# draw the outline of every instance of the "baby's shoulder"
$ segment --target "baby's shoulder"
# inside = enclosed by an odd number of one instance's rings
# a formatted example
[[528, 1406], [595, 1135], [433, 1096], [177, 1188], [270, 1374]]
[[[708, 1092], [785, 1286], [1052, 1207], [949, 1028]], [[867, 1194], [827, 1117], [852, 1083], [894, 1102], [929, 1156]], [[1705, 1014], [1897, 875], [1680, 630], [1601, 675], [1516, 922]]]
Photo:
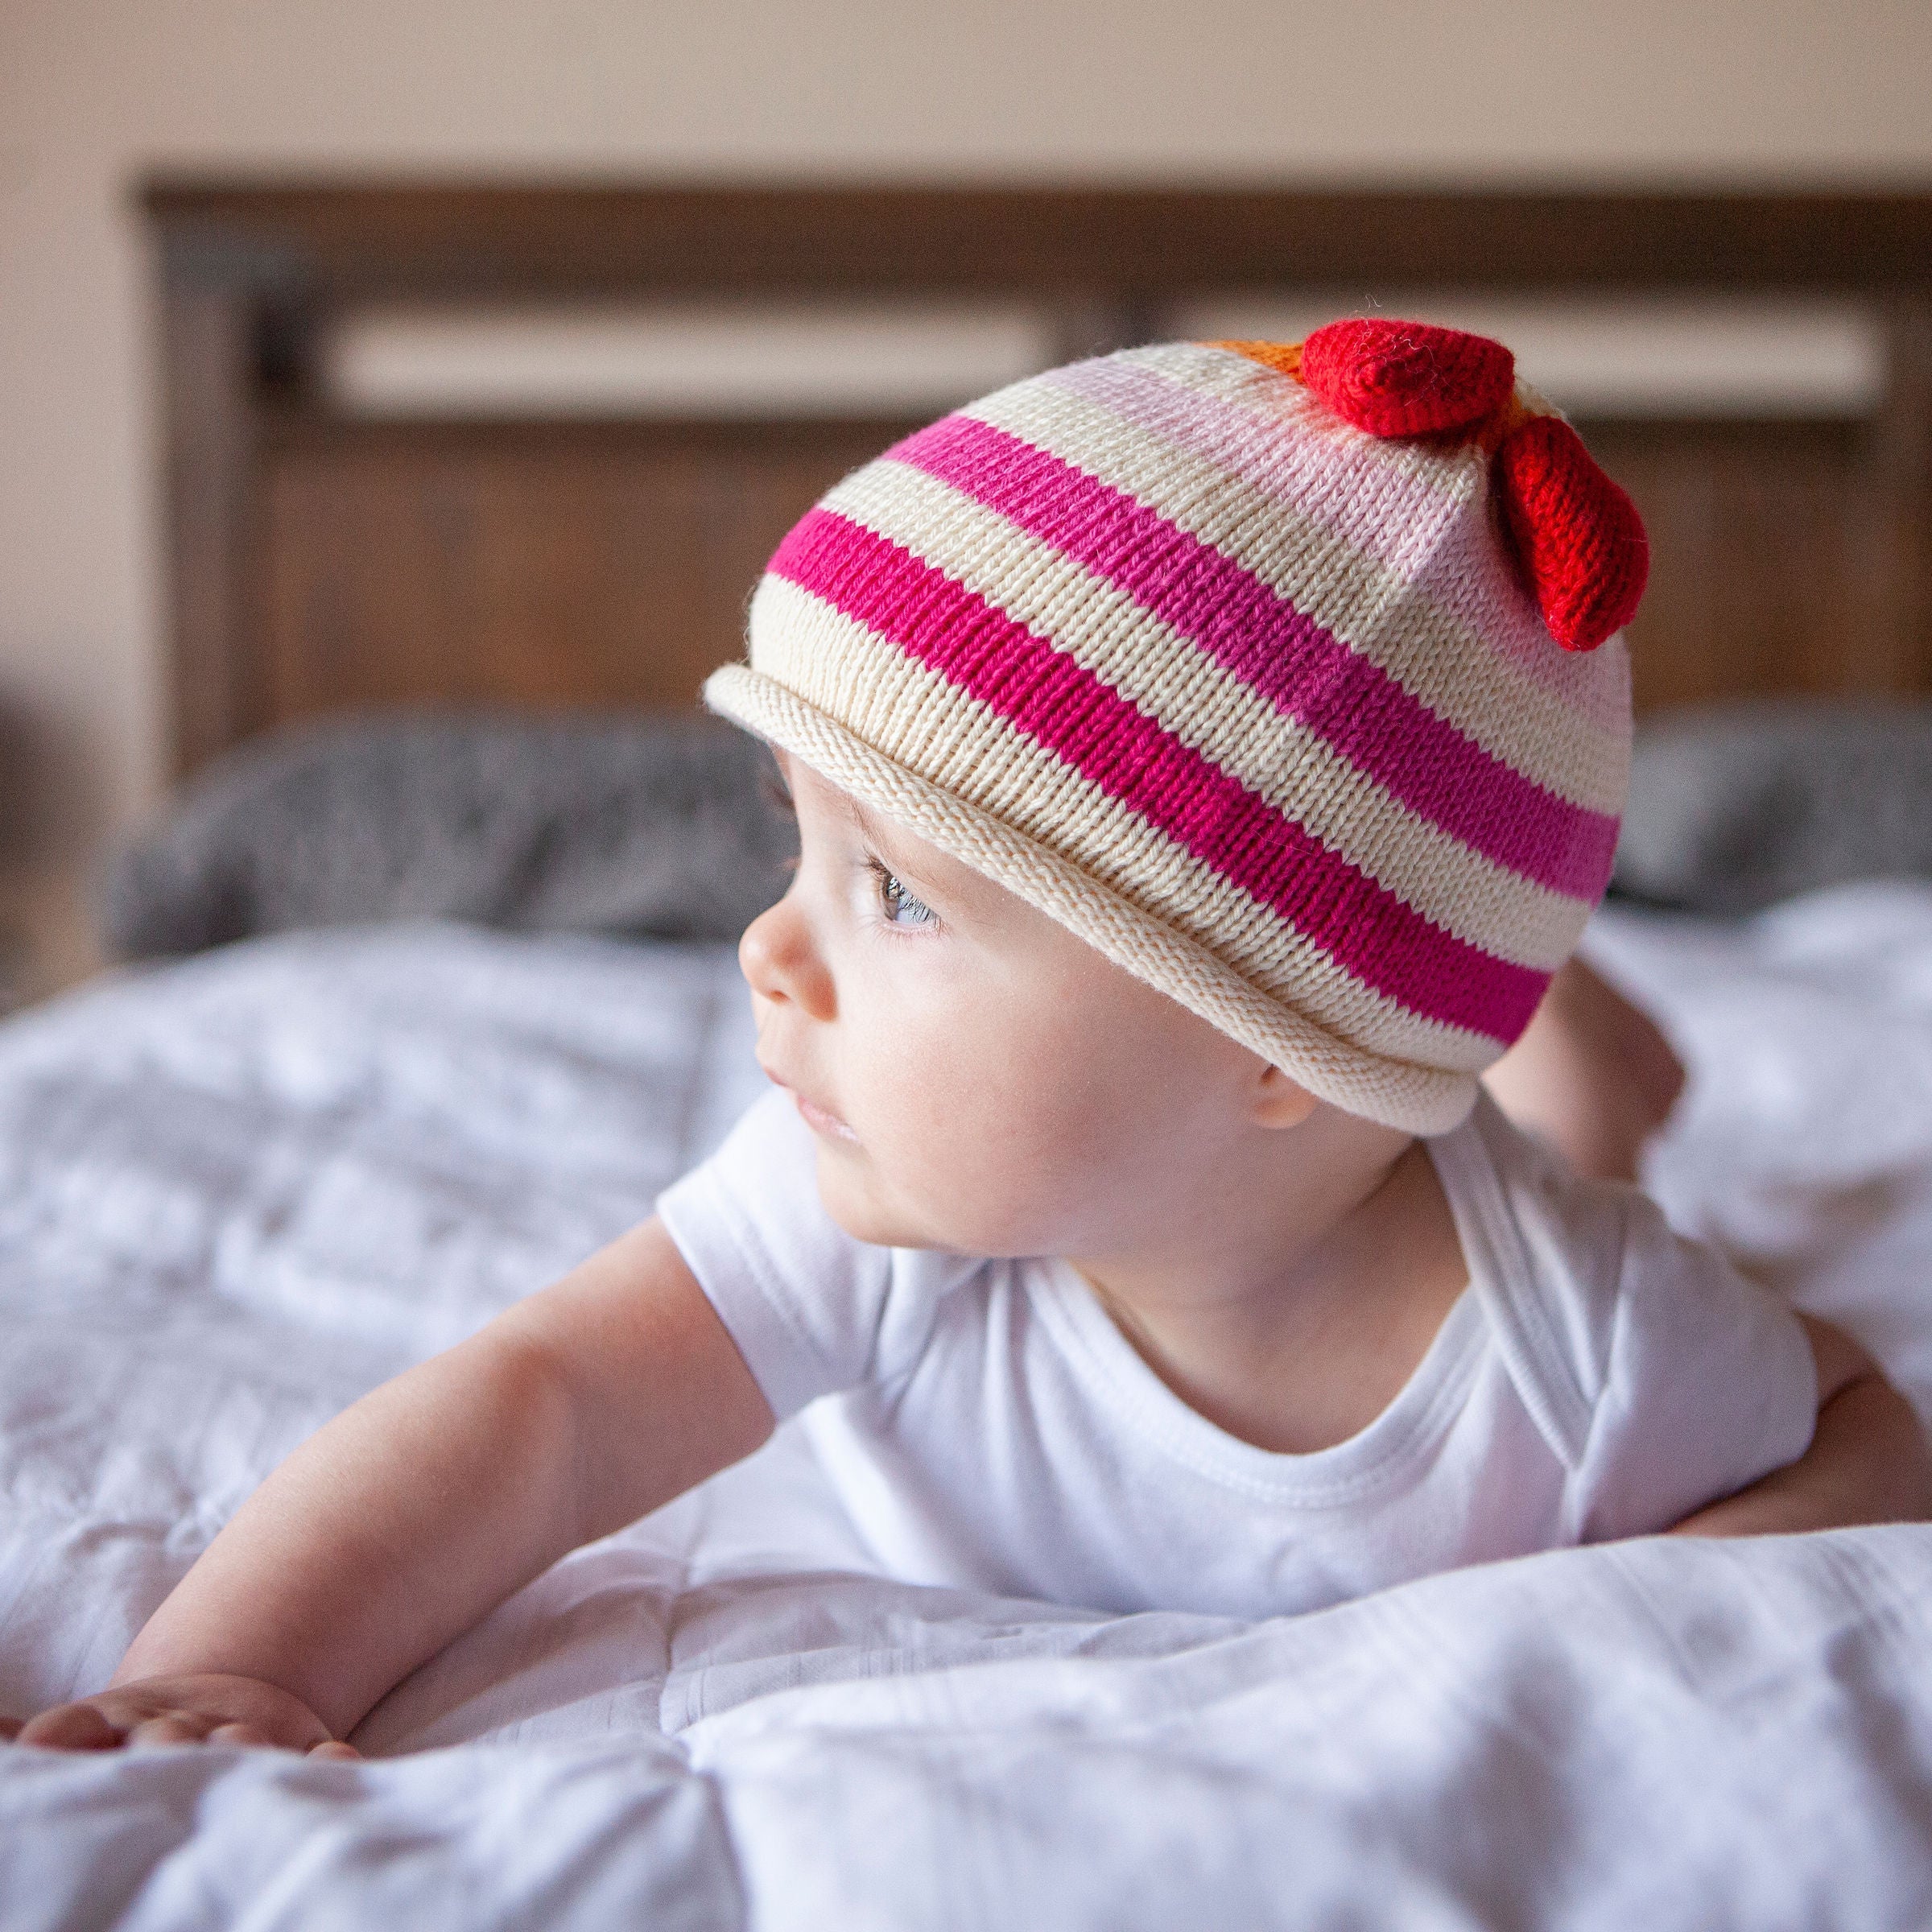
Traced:
[[1658, 1206], [1637, 1188], [1579, 1178], [1484, 1104], [1462, 1145], [1460, 1227], [1468, 1218], [1471, 1269], [1513, 1386], [1567, 1472], [1567, 1534], [1585, 1541], [1657, 1531], [1794, 1459], [1810, 1439], [1817, 1402], [1810, 1342], [1790, 1307], [1711, 1246], [1674, 1231]]
[[1472, 1282], [1511, 1374], [1553, 1447], [1567, 1463], [1582, 1455], [1602, 1404], [1634, 1363], [1675, 1353], [1711, 1352], [1715, 1340], [1777, 1320], [1763, 1290], [1744, 1279], [1721, 1253], [1673, 1230], [1658, 1206], [1638, 1187], [1576, 1175], [1559, 1155], [1515, 1126], [1484, 1096], [1464, 1128], [1431, 1145], [1461, 1238]]
[[1623, 1289], [1633, 1243], [1667, 1227], [1653, 1204], [1638, 1188], [1578, 1175], [1557, 1151], [1512, 1123], [1484, 1093], [1463, 1126], [1429, 1143], [1476, 1286], [1522, 1294], [1536, 1305], [1596, 1319], [1605, 1319]]

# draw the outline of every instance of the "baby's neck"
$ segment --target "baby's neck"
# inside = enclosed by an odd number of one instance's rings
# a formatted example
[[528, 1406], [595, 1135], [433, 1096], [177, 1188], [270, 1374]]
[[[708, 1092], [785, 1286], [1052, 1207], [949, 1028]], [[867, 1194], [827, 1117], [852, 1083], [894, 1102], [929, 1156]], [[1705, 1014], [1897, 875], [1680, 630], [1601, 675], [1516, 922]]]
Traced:
[[1068, 1257], [1148, 1364], [1191, 1407], [1242, 1440], [1280, 1452], [1307, 1453], [1348, 1439], [1378, 1416], [1415, 1370], [1468, 1277], [1446, 1198], [1422, 1143], [1336, 1115], [1271, 1139], [1253, 1173], [1215, 1175], [1166, 1238], [1113, 1256]]

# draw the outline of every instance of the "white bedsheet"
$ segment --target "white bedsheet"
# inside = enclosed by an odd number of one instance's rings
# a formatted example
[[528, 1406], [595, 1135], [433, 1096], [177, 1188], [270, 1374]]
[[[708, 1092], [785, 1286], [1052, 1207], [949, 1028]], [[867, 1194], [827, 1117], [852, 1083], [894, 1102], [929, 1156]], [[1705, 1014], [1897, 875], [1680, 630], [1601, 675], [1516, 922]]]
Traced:
[[[211, 1750], [87, 1758], [0, 1750], [0, 1926], [262, 1926], [1180, 1927], [1259, 1925], [1922, 1926], [1932, 1922], [1932, 1530], [1892, 1529], [1734, 1546], [1644, 1542], [1439, 1577], [1323, 1615], [1250, 1626], [1169, 1616], [1123, 1618], [900, 1586], [877, 1576], [790, 1435], [654, 1521], [569, 1559], [402, 1686], [364, 1725], [360, 1765]], [[268, 1466], [361, 1388], [460, 1335], [634, 1219], [756, 1090], [740, 995], [725, 953], [399, 931], [270, 942], [89, 993], [0, 1030], [0, 1712], [22, 1713], [102, 1681], [140, 1619]], [[1614, 918], [1599, 926], [1597, 956], [1665, 1013], [1698, 1075], [1654, 1178], [1674, 1214], [1745, 1247], [1799, 1297], [1860, 1331], [1932, 1411], [1932, 890], [1894, 887], [1831, 894], [1740, 929]]]

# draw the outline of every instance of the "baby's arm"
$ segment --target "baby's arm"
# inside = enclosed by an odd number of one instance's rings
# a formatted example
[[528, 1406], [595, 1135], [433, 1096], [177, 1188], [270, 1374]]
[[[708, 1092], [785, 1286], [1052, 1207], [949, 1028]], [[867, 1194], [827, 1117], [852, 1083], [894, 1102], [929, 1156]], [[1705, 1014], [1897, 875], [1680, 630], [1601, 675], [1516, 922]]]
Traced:
[[[1559, 970], [1523, 1038], [1484, 1078], [1511, 1119], [1556, 1144], [1578, 1172], [1604, 1179], [1634, 1179], [1643, 1145], [1666, 1120], [1683, 1084], [1684, 1070], [1653, 1021], [1575, 958]], [[1840, 1330], [1803, 1317], [1818, 1368], [1819, 1407], [1814, 1441], [1801, 1459], [1732, 1496], [1699, 1509], [1677, 1526], [1677, 1533], [1709, 1535], [1766, 1534], [1932, 1517], [1932, 1457], [1915, 1414], [1865, 1352]]]
[[1492, 1095], [1512, 1121], [1558, 1148], [1577, 1173], [1595, 1178], [1634, 1181], [1643, 1149], [1670, 1114], [1685, 1084], [1685, 1068], [1657, 1024], [1579, 959], [1572, 957], [1556, 973], [1522, 1038], [1483, 1076]]
[[1861, 1346], [1837, 1327], [1802, 1315], [1818, 1365], [1819, 1407], [1813, 1443], [1802, 1457], [1739, 1492], [1700, 1509], [1677, 1525], [1672, 1534], [1725, 1537], [1783, 1533], [1932, 1517], [1932, 1457], [1914, 1411]]
[[337, 1744], [391, 1686], [570, 1550], [618, 1529], [755, 1449], [774, 1426], [764, 1397], [665, 1229], [654, 1219], [621, 1237], [551, 1287], [514, 1307], [472, 1339], [374, 1391], [306, 1442], [252, 1495], [137, 1636], [105, 1691], [39, 1715], [21, 1731], [20, 1742], [79, 1748], [205, 1739], [347, 1752]]

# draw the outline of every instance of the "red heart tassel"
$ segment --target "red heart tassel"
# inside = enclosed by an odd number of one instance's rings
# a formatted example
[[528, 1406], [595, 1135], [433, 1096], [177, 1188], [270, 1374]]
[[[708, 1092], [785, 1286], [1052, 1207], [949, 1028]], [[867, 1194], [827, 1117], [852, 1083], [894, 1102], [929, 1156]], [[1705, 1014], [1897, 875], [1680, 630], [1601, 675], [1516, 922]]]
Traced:
[[1511, 431], [1496, 452], [1494, 472], [1508, 523], [1548, 629], [1561, 646], [1573, 651], [1592, 650], [1633, 617], [1646, 584], [1650, 549], [1641, 518], [1630, 497], [1595, 463], [1576, 432], [1558, 416], [1533, 416]]
[[1314, 332], [1299, 348], [1261, 344], [1228, 344], [1294, 377], [1351, 424], [1373, 436], [1391, 437], [1459, 433], [1496, 444], [1493, 473], [1509, 530], [1548, 629], [1559, 646], [1573, 651], [1593, 650], [1634, 616], [1648, 579], [1649, 543], [1639, 515], [1629, 497], [1598, 467], [1575, 431], [1558, 416], [1527, 415], [1515, 394], [1513, 357], [1506, 347], [1486, 337], [1429, 324], [1377, 318], [1340, 321]]
[[1299, 373], [1303, 383], [1352, 425], [1379, 436], [1421, 435], [1472, 428], [1502, 407], [1513, 394], [1514, 365], [1512, 353], [1499, 342], [1463, 332], [1422, 324], [1377, 318], [1342, 320], [1317, 330], [1302, 345]]

